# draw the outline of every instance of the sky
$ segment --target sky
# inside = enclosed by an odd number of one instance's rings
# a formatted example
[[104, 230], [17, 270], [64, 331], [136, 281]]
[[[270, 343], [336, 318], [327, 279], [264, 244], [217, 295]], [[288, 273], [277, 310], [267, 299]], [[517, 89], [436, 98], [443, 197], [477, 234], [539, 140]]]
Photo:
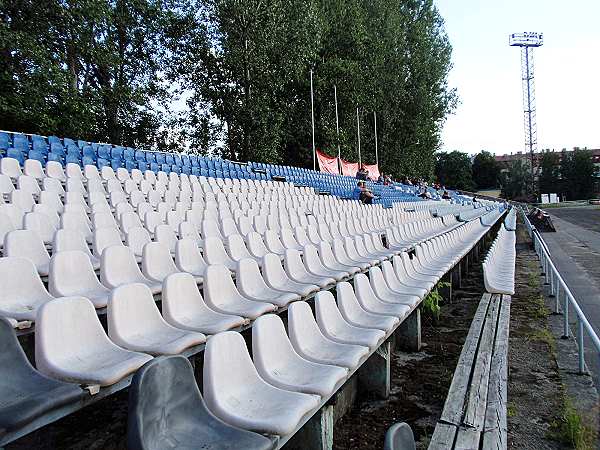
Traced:
[[600, 148], [600, 0], [434, 0], [445, 21], [446, 30], [453, 48], [453, 68], [449, 77], [449, 86], [457, 88], [460, 103], [454, 114], [448, 117], [443, 132], [443, 150], [458, 150], [474, 153], [485, 150], [498, 154], [513, 153], [524, 150], [524, 134], [520, 58], [520, 48], [508, 46], [509, 34], [517, 32], [540, 32], [544, 34], [544, 46], [534, 51], [538, 133], [538, 149], [557, 149], [579, 147]]

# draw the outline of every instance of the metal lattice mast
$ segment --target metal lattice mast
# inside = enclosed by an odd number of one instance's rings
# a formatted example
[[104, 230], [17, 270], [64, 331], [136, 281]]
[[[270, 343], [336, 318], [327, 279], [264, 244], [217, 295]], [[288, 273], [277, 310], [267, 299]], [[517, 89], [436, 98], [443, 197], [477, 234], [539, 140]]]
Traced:
[[510, 35], [509, 40], [509, 45], [514, 46], [521, 47], [521, 63], [524, 117], [525, 139], [525, 149], [529, 152], [531, 161], [532, 183], [534, 176], [534, 154], [537, 149], [537, 128], [535, 98], [535, 86], [533, 48], [543, 46], [543, 33], [515, 33]]

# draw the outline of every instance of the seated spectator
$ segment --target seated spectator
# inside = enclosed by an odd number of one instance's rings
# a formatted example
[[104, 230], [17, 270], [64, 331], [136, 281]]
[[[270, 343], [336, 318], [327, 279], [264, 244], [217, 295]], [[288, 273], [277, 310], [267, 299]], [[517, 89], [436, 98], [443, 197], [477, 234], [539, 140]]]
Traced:
[[358, 183], [358, 186], [360, 190], [359, 196], [359, 200], [364, 204], [372, 204], [374, 197], [375, 197], [373, 193], [366, 187], [366, 182], [362, 181]]
[[449, 200], [451, 199], [451, 197], [447, 191], [445, 189], [442, 195], [442, 199]]
[[383, 184], [384, 182], [384, 177], [383, 173], [380, 173], [379, 178], [378, 176], [377, 183], [379, 184]]
[[356, 174], [356, 178], [360, 180], [366, 180], [368, 176], [368, 171], [361, 165]]
[[388, 185], [392, 184], [392, 180], [390, 176], [391, 175], [385, 175], [384, 180], [384, 185]]

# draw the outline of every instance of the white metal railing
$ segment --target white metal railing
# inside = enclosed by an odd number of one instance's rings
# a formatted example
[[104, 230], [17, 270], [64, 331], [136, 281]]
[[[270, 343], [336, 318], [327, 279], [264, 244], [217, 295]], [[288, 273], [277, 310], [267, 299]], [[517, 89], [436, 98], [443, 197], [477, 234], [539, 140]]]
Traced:
[[527, 216], [522, 209], [520, 211], [528, 232], [533, 242], [536, 253], [539, 257], [546, 283], [550, 285], [550, 294], [555, 297], [554, 312], [560, 315], [561, 299], [562, 296], [563, 338], [568, 338], [571, 334], [570, 330], [569, 317], [570, 310], [572, 309], [576, 315], [577, 323], [576, 339], [578, 348], [578, 368], [580, 374], [586, 373], [584, 341], [584, 333], [587, 333], [597, 352], [600, 356], [600, 340], [578, 304], [571, 291], [553, 262], [547, 245], [544, 241], [539, 232], [530, 222]]

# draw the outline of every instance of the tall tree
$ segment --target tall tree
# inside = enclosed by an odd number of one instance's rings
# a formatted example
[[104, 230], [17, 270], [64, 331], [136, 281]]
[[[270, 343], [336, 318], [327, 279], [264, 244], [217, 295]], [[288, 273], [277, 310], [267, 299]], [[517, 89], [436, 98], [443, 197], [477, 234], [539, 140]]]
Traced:
[[453, 189], [466, 190], [470, 191], [474, 189], [474, 185], [472, 177], [471, 163], [469, 155], [465, 153], [457, 151], [448, 152], [441, 152], [437, 154], [437, 160], [435, 166], [435, 175], [439, 183], [446, 187]]
[[489, 152], [483, 150], [477, 154], [473, 160], [472, 169], [474, 183], [478, 189], [495, 188], [498, 184], [498, 179], [500, 172], [500, 168], [494, 156]]
[[561, 187], [560, 184], [560, 157], [558, 153], [547, 151], [545, 151], [542, 156], [540, 162], [540, 166], [541, 172], [538, 180], [540, 193], [544, 193], [547, 194], [560, 192]]
[[502, 190], [502, 196], [507, 199], [529, 201], [531, 194], [531, 167], [529, 162], [518, 159], [511, 163], [507, 171], [502, 173], [501, 176], [500, 182]]
[[596, 169], [593, 163], [592, 154], [589, 150], [576, 148], [572, 152], [564, 154], [561, 166], [561, 174], [565, 184], [564, 184], [569, 200], [587, 199], [591, 197], [593, 193], [594, 177], [596, 173]]

